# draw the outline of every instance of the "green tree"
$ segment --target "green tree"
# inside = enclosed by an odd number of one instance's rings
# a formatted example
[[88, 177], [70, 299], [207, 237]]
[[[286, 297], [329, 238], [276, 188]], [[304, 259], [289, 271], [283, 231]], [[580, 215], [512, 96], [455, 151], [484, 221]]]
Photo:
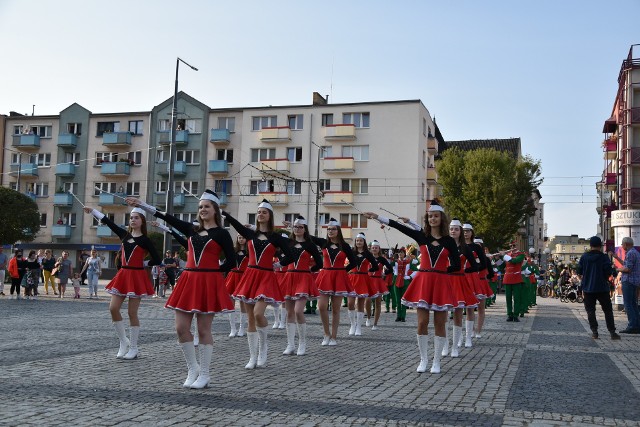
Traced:
[[164, 242], [164, 237], [163, 233], [160, 233], [151, 231], [147, 233], [148, 237], [154, 246], [156, 250], [156, 251], [160, 256], [162, 259], [164, 256], [164, 252], [163, 248]]
[[517, 160], [507, 153], [493, 149], [479, 149], [466, 152], [455, 147], [444, 152], [441, 159], [437, 161], [438, 181], [443, 187], [443, 203], [451, 217], [459, 217], [462, 221], [473, 223], [475, 235], [481, 235], [486, 245], [493, 250], [503, 247], [512, 239], [525, 218], [535, 212], [532, 194], [542, 182], [540, 162], [527, 156]]
[[40, 228], [40, 215], [37, 204], [29, 197], [16, 191], [4, 187], [0, 187], [0, 200], [2, 200], [2, 207], [0, 210], [0, 243], [5, 244], [12, 244], [18, 241], [24, 242], [33, 240]]

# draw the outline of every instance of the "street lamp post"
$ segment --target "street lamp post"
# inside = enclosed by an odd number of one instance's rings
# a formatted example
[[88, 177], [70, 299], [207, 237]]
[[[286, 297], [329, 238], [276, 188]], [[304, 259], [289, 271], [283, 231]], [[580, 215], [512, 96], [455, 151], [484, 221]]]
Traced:
[[[177, 107], [178, 85], [178, 78], [180, 61], [195, 71], [199, 70], [185, 61], [178, 57], [176, 63], [175, 83], [174, 92], [171, 115], [170, 143], [169, 148], [169, 162], [167, 188], [166, 209], [166, 214], [173, 215], [173, 204], [174, 192], [173, 188], [174, 184], [174, 166], [176, 153], [175, 152], [177, 121]], [[165, 232], [164, 237], [164, 251], [171, 249], [171, 235]]]
[[311, 143], [318, 148], [317, 162], [316, 179], [316, 190], [315, 213], [315, 228], [314, 235], [318, 237], [319, 209], [319, 203], [321, 198], [320, 183], [319, 175], [320, 173], [320, 164], [321, 154], [324, 148], [316, 144], [315, 142], [311, 141]]

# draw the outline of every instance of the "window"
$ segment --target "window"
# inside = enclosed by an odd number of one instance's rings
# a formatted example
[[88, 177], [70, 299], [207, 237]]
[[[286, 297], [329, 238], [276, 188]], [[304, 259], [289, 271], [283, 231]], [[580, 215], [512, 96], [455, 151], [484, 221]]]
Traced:
[[80, 158], [80, 153], [78, 152], [70, 153], [66, 152], [68, 153], [64, 153], [64, 163], [70, 163], [79, 166]]
[[268, 149], [252, 149], [251, 152], [251, 160], [252, 162], [256, 162], [271, 159], [275, 159], [276, 157], [276, 149], [274, 148], [270, 148]]
[[[200, 160], [199, 158], [200, 154], [199, 150], [176, 150], [176, 161], [183, 161], [187, 164], [199, 164]], [[167, 159], [168, 161], [168, 156]]]
[[159, 121], [159, 125], [158, 127], [159, 131], [164, 132], [169, 132], [171, 129], [171, 120], [169, 119], [160, 119]]
[[330, 220], [331, 217], [329, 213], [319, 213], [318, 216], [318, 224], [322, 226], [322, 225], [326, 225]]
[[224, 194], [231, 195], [232, 193], [232, 180], [215, 180], [214, 183], [214, 191], [220, 195]]
[[37, 135], [38, 135], [42, 138], [51, 138], [52, 136], [52, 126], [48, 125], [33, 125], [35, 126], [31, 126], [31, 133]]
[[286, 187], [287, 191], [288, 194], [293, 195], [297, 195], [301, 194], [302, 183], [299, 179], [294, 181], [287, 181]]
[[252, 131], [257, 131], [267, 127], [277, 127], [277, 116], [256, 116], [252, 118]]
[[143, 133], [143, 122], [142, 120], [139, 120], [135, 121], [129, 121], [129, 132], [133, 135], [142, 135]]
[[369, 145], [364, 145], [362, 146], [342, 146], [342, 157], [353, 157], [355, 161], [369, 161]]
[[169, 152], [166, 150], [158, 150], [156, 156], [156, 162], [160, 163], [164, 162], [168, 162], [169, 158]]
[[167, 182], [165, 181], [156, 181], [155, 184], [155, 192], [158, 193], [166, 193], [167, 189]]
[[301, 162], [302, 160], [302, 148], [300, 147], [288, 147], [287, 150], [287, 157], [290, 162]]
[[287, 222], [293, 223], [298, 216], [300, 216], [300, 214], [298, 213], [285, 213], [284, 216], [284, 221], [289, 221]]
[[41, 213], [40, 216], [40, 227], [46, 227], [47, 225], [47, 214], [45, 213]]
[[[12, 151], [11, 158], [11, 164], [14, 165], [21, 163], [21, 153], [13, 153]], [[32, 158], [31, 155], [27, 155], [26, 163], [30, 163]]]
[[129, 196], [139, 196], [140, 194], [140, 182], [130, 182], [126, 184], [126, 194]]
[[425, 197], [425, 183], [421, 183], [421, 198], [423, 201], [426, 200]]
[[118, 122], [98, 122], [97, 125], [97, 137], [101, 137], [105, 133], [115, 132], [119, 132], [120, 128], [120, 123]]
[[49, 167], [51, 162], [51, 154], [49, 153], [39, 153], [35, 155], [36, 162], [38, 167]]
[[17, 191], [21, 191], [18, 189], [17, 182], [11, 182], [10, 184], [10, 188], [13, 190]]
[[133, 152], [129, 152], [128, 155], [128, 159], [133, 162], [134, 165], [141, 165], [142, 155], [142, 151], [135, 151]]
[[333, 114], [322, 114], [321, 119], [321, 123], [323, 127], [329, 125], [333, 125], [334, 123], [333, 118]]
[[226, 160], [228, 164], [232, 164], [233, 162], [233, 149], [218, 149], [216, 152], [216, 156], [217, 160]]
[[179, 214], [174, 215], [179, 219], [183, 220], [183, 221], [192, 223], [196, 221], [197, 221], [197, 214], [195, 213], [182, 213], [180, 214]]
[[343, 113], [343, 124], [352, 124], [356, 126], [354, 127], [361, 128], [366, 128], [370, 127], [370, 115], [367, 111], [363, 113]]
[[79, 135], [77, 136], [81, 135], [82, 124], [80, 123], [67, 123], [66, 127], [67, 133], [72, 134]]
[[330, 191], [330, 179], [320, 179], [319, 182], [319, 187], [320, 191]]
[[250, 224], [256, 224], [256, 214], [254, 213], [248, 213], [247, 216], [247, 223]]
[[96, 164], [98, 165], [102, 163], [103, 162], [114, 162], [118, 161], [118, 153], [108, 152], [96, 152]]
[[42, 183], [35, 183], [32, 192], [38, 197], [47, 197], [48, 195], [48, 184]]
[[98, 196], [103, 192], [116, 193], [117, 189], [117, 184], [113, 182], [96, 182], [94, 186], [94, 196]]
[[426, 136], [427, 134], [427, 123], [426, 118], [423, 118], [423, 135]]
[[13, 135], [21, 135], [23, 132], [23, 125], [14, 125], [13, 128]]
[[330, 146], [322, 146], [320, 149], [320, 158], [323, 159], [326, 157], [332, 157], [332, 147]]
[[364, 215], [360, 214], [340, 214], [340, 227], [363, 228], [367, 228], [367, 219]]
[[368, 194], [368, 179], [343, 179], [341, 184], [341, 191], [349, 191], [355, 194]]
[[69, 225], [73, 227], [77, 226], [76, 225], [76, 213], [72, 213], [66, 212], [68, 213], [64, 213], [61, 215], [63, 222], [64, 225]]
[[301, 115], [289, 115], [288, 118], [288, 124], [291, 130], [302, 130], [303, 128], [303, 115], [299, 114]]
[[67, 193], [70, 192], [74, 194], [77, 194], [78, 190], [78, 183], [72, 182], [66, 182], [62, 184], [63, 192]]
[[177, 119], [177, 130], [187, 130], [191, 134], [197, 134], [202, 133], [202, 119]]
[[571, 252], [575, 253], [576, 251], [576, 246], [574, 245], [572, 245], [571, 250]]
[[[97, 227], [97, 226], [102, 224], [101, 221], [96, 218], [92, 215], [91, 214], [92, 220], [91, 228], [92, 227]], [[115, 221], [115, 217], [113, 213], [105, 213], [105, 217], [109, 218], [110, 220]]]
[[199, 195], [198, 182], [196, 181], [176, 181], [174, 188], [174, 193], [185, 193], [189, 192], [195, 195]]
[[230, 130], [228, 131], [232, 133], [235, 132], [235, 117], [219, 117], [218, 120], [218, 129], [225, 129]]
[[257, 194], [273, 192], [275, 191], [275, 180], [251, 180], [250, 183], [250, 195], [257, 195]]
[[422, 156], [421, 163], [423, 168], [427, 167], [426, 166], [426, 152], [424, 149], [422, 152]]

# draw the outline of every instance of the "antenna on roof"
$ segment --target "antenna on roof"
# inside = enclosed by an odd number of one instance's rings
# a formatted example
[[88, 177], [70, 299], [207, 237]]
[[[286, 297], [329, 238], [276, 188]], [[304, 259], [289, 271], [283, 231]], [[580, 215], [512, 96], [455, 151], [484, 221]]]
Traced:
[[333, 93], [333, 78], [334, 68], [335, 54], [333, 54], [332, 57], [331, 75], [330, 82], [330, 93], [327, 97], [327, 102], [331, 96], [331, 100], [332, 99]]

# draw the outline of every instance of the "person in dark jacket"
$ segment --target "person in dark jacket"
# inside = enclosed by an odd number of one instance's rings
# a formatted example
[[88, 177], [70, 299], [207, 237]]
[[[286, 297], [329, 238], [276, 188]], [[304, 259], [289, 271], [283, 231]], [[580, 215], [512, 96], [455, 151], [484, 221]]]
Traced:
[[602, 252], [602, 241], [599, 237], [595, 236], [590, 238], [590, 250], [581, 256], [577, 269], [578, 274], [581, 278], [582, 289], [584, 296], [584, 304], [593, 339], [598, 339], [598, 324], [596, 318], [596, 301], [598, 301], [604, 313], [606, 324], [612, 340], [619, 340], [620, 336], [616, 332], [611, 301], [609, 295], [609, 286], [608, 279], [611, 274], [612, 266], [609, 257]]

